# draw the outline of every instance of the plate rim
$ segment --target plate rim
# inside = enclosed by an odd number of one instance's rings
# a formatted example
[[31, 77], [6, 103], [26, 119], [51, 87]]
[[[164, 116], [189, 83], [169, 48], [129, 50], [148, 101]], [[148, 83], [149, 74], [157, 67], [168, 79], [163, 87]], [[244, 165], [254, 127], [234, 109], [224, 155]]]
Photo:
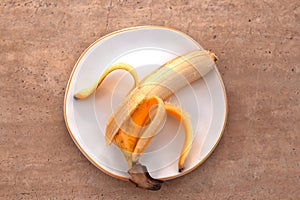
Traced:
[[[90, 162], [99, 169], [105, 173], [113, 177], [123, 180], [129, 180], [129, 178], [117, 175], [113, 173], [108, 171], [102, 167], [95, 161], [89, 155], [79, 143], [76, 139], [69, 125], [67, 114], [66, 112], [67, 100], [71, 82], [73, 79], [74, 74], [80, 62], [87, 52], [99, 42], [107, 38], [117, 34], [129, 31], [143, 29], [163, 29], [176, 32], [193, 41], [200, 49], [201, 45], [190, 36], [176, 29], [165, 26], [145, 25], [143, 26], [136, 26], [120, 29], [107, 34], [99, 38], [87, 47], [79, 57], [76, 62], [71, 72], [67, 85], [65, 92], [64, 99], [64, 104], [63, 108], [64, 116], [64, 120], [68, 131], [72, 139], [77, 147]], [[204, 157], [195, 165], [191, 168], [176, 175], [166, 177], [158, 179], [162, 180], [168, 180], [180, 177], [189, 173], [194, 170], [206, 161], [215, 149], [219, 143], [222, 137], [227, 123], [228, 111], [228, 103], [226, 91], [224, 83], [219, 71], [217, 67], [215, 67], [216, 75], [220, 82], [223, 91], [225, 107], [225, 112], [223, 125], [220, 133], [218, 138], [216, 142], [210, 150], [205, 157]]]

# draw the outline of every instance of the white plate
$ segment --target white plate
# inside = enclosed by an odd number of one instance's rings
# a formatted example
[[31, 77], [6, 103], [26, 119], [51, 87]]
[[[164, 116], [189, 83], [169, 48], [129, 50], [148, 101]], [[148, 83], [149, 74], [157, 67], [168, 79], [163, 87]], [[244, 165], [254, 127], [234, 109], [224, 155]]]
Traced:
[[[108, 118], [116, 107], [122, 100], [132, 85], [133, 81], [128, 73], [121, 71], [116, 71], [109, 75], [94, 95], [85, 100], [77, 101], [73, 99], [74, 93], [94, 83], [103, 71], [113, 63], [122, 61], [135, 67], [140, 80], [146, 75], [174, 57], [196, 49], [203, 49], [200, 45], [188, 36], [174, 29], [154, 26], [144, 26], [125, 29], [111, 33], [99, 39], [86, 49], [77, 62], [70, 77], [65, 94], [64, 109], [65, 122], [72, 138], [84, 155], [98, 168], [115, 177], [123, 179], [128, 179], [126, 162], [121, 152], [114, 144], [106, 147], [104, 136], [105, 128]], [[188, 113], [192, 122], [194, 141], [183, 172], [179, 173], [177, 163], [183, 143], [184, 133], [180, 124], [170, 116], [164, 126], [153, 139], [140, 160], [142, 164], [146, 165], [152, 177], [162, 179], [170, 179], [186, 174], [204, 162], [213, 151], [220, 139], [225, 126], [227, 113], [227, 102], [225, 89], [217, 67], [202, 79], [179, 91], [168, 100], [175, 103]]]

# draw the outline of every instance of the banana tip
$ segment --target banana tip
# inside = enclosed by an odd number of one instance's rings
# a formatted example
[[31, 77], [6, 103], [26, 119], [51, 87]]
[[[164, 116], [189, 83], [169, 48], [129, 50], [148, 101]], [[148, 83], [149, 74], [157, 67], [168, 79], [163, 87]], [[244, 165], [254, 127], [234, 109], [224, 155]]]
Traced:
[[213, 53], [214, 52], [208, 51], [208, 54], [214, 62], [218, 61], [218, 57]]
[[79, 100], [81, 98], [77, 98], [79, 97], [75, 94], [73, 97], [75, 100]]

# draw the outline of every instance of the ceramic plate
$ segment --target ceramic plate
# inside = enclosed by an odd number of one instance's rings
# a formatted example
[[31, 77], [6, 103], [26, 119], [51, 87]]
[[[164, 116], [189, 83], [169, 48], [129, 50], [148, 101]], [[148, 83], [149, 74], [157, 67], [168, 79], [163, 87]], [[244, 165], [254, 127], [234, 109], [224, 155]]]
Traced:
[[[98, 168], [115, 177], [123, 179], [128, 179], [126, 162], [121, 152], [114, 143], [110, 146], [106, 146], [104, 136], [107, 120], [117, 106], [122, 100], [133, 85], [133, 81], [129, 74], [123, 71], [115, 71], [108, 76], [95, 94], [88, 98], [80, 101], [74, 100], [73, 95], [78, 91], [93, 84], [104, 70], [114, 63], [119, 62], [125, 62], [135, 67], [140, 80], [145, 76], [166, 62], [175, 57], [196, 49], [203, 49], [200, 45], [188, 36], [176, 30], [164, 27], [144, 26], [129, 28], [114, 32], [103, 37], [96, 41], [85, 50], [76, 63], [69, 80], [66, 91], [64, 105], [65, 122], [72, 138], [83, 154]], [[153, 139], [140, 159], [141, 164], [146, 165], [152, 177], [165, 180], [181, 176], [191, 171], [205, 161], [215, 148], [220, 139], [225, 126], [227, 111], [227, 105], [226, 94], [222, 80], [216, 67], [202, 79], [195, 82], [174, 94], [167, 100], [178, 105], [189, 114], [193, 129], [193, 144], [185, 165], [185, 170], [179, 174], [177, 164], [184, 139], [184, 131], [182, 125], [172, 117], [168, 117], [164, 124]]]

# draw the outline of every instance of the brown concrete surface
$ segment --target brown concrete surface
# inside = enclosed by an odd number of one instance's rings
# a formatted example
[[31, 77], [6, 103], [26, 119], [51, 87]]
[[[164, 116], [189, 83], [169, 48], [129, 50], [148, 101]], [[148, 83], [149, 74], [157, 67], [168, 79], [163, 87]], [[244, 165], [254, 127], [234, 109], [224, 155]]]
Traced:
[[[300, 107], [299, 103], [300, 95], [300, 2], [296, 0], [279, 1], [275, 0], [232, 1], [228, 0], [194, 1], [181, 0], [151, 1], [138, 0], [68, 1], [64, 0], [42, 1], [15, 1], [1, 0], [0, 5], [0, 172], [0, 199], [165, 199], [299, 199], [300, 195]], [[165, 183], [160, 191], [155, 192], [138, 189], [128, 182], [115, 179], [105, 174], [92, 165], [81, 153], [72, 141], [66, 128], [63, 117], [63, 101], [65, 89], [71, 71], [80, 54], [96, 39], [112, 31], [127, 27], [147, 24], [169, 26], [187, 33], [206, 48], [215, 52], [220, 58], [218, 65], [227, 89], [229, 108], [228, 122], [222, 140], [212, 155], [204, 164], [188, 175]]]

